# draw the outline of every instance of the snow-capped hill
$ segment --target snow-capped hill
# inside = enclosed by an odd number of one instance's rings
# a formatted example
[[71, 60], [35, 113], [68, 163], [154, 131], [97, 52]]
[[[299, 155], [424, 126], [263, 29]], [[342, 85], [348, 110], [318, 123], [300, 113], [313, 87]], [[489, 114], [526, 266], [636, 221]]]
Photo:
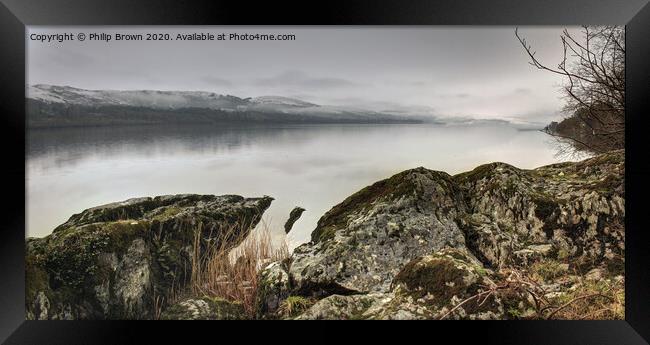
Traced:
[[204, 108], [210, 109], [232, 111], [245, 111], [311, 114], [315, 116], [329, 116], [340, 117], [346, 115], [361, 117], [367, 117], [387, 115], [380, 112], [348, 107], [325, 106], [312, 103], [293, 98], [278, 96], [263, 96], [251, 98], [245, 98], [202, 91], [175, 91], [131, 90], [124, 91], [112, 90], [89, 90], [66, 86], [38, 84], [27, 87], [27, 98], [48, 103], [61, 103], [69, 105], [98, 106], [107, 106], [115, 105], [145, 107], [160, 109]]
[[319, 107], [319, 105], [292, 98], [277, 96], [264, 96], [252, 98], [241, 98], [234, 96], [202, 91], [175, 91], [133, 90], [122, 91], [114, 90], [89, 90], [66, 86], [38, 84], [27, 87], [27, 98], [42, 101], [48, 103], [62, 103], [74, 105], [96, 106], [119, 105], [147, 107], [162, 109], [197, 108], [246, 111], [247, 110], [286, 111], [296, 108], [306, 108]]
[[39, 84], [27, 87], [27, 98], [33, 99], [49, 103], [64, 103], [74, 105], [98, 106], [115, 105], [121, 105], [167, 109], [190, 108], [194, 107], [216, 109], [235, 109], [239, 106], [245, 105], [249, 102], [238, 97], [201, 91], [171, 91], [137, 90], [120, 91], [116, 90], [89, 90], [76, 88], [68, 86], [60, 86]]
[[292, 98], [285, 97], [279, 96], [262, 96], [260, 97], [251, 98], [251, 102], [256, 104], [263, 105], [272, 105], [294, 107], [315, 107], [319, 105]]
[[67, 86], [62, 86], [39, 84], [27, 87], [27, 98], [38, 100], [48, 103], [67, 103], [72, 104], [87, 103], [108, 102], [98, 92], [94, 92], [90, 90], [85, 90]]
[[72, 126], [141, 123], [191, 123], [242, 122], [309, 123], [421, 123], [423, 119], [348, 107], [320, 105], [292, 98], [277, 96], [265, 96], [253, 98], [245, 98], [202, 91], [111, 90], [87, 90], [74, 87], [38, 84], [27, 87], [28, 109], [30, 126]]

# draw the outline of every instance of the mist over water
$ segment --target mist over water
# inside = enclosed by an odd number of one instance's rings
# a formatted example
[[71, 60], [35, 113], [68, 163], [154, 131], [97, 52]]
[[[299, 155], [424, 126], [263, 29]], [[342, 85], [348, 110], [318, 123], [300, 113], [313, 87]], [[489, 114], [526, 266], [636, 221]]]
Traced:
[[31, 129], [28, 134], [27, 171], [27, 236], [43, 237], [72, 215], [87, 208], [134, 197], [189, 193], [206, 194], [236, 194], [248, 197], [268, 195], [275, 198], [264, 219], [278, 240], [284, 233], [283, 225], [294, 205], [307, 209], [295, 224], [288, 238], [291, 248], [307, 241], [319, 218], [329, 209], [363, 187], [404, 170], [421, 166], [454, 174], [472, 169], [481, 164], [500, 161], [522, 168], [532, 168], [560, 161], [548, 136], [538, 131], [521, 130], [505, 124], [451, 126], [427, 124], [403, 125], [315, 125], [221, 126], [203, 125], [46, 129]]

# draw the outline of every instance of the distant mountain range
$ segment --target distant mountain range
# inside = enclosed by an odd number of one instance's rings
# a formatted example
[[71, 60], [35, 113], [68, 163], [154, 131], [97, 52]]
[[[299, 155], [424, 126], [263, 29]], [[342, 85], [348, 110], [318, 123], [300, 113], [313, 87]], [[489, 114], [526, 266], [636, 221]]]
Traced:
[[28, 86], [26, 91], [27, 103], [27, 122], [29, 127], [55, 127], [121, 125], [138, 124], [225, 123], [315, 123], [432, 123], [447, 124], [511, 123], [503, 120], [483, 120], [451, 118], [438, 118], [430, 115], [402, 114], [339, 106], [320, 105], [293, 98], [274, 96], [247, 98], [201, 91], [109, 90], [89, 90], [66, 86], [39, 84]]
[[127, 91], [105, 90], [88, 90], [71, 87], [39, 84], [27, 87], [28, 123], [30, 127], [50, 127], [96, 125], [174, 123], [234, 123], [239, 122], [274, 123], [418, 123], [435, 120], [431, 118], [397, 115], [361, 109], [320, 105], [286, 97], [270, 96], [246, 98], [199, 91], [159, 91], [145, 90]]

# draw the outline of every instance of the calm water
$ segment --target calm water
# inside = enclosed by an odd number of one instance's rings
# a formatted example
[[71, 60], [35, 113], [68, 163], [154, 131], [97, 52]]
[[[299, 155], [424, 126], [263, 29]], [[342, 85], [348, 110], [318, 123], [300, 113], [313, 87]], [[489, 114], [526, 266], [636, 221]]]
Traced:
[[307, 241], [320, 216], [352, 193], [374, 182], [406, 169], [422, 166], [455, 174], [487, 162], [502, 161], [523, 168], [532, 168], [558, 161], [549, 137], [537, 131], [523, 131], [504, 125], [460, 126], [420, 125], [294, 125], [231, 127], [202, 126], [60, 129], [34, 130], [29, 131], [27, 167], [27, 236], [44, 236], [70, 216], [90, 207], [134, 197], [184, 193], [219, 194], [237, 194], [250, 197], [268, 195], [276, 198], [264, 219], [278, 237], [284, 233], [283, 225], [294, 205], [308, 209], [296, 223], [288, 239], [291, 247]]

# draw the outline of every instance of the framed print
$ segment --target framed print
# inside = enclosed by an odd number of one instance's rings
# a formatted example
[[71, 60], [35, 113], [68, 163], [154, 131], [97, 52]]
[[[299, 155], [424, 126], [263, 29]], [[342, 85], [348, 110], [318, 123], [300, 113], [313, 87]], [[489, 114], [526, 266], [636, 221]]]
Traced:
[[[472, 2], [393, 1], [304, 4], [197, 2], [4, 1], [1, 9], [4, 171], [8, 188], [2, 244], [0, 338], [9, 344], [54, 343], [149, 343], [151, 334], [178, 342], [195, 342], [205, 331], [234, 329], [224, 324], [195, 321], [258, 321], [259, 332], [246, 332], [267, 339], [278, 335], [260, 329], [280, 329], [272, 321], [441, 321], [400, 323], [406, 334], [459, 334], [462, 340], [504, 344], [645, 344], [649, 338], [647, 233], [643, 226], [648, 167], [645, 141], [649, 52], [647, 45], [650, 9], [645, 1]], [[372, 337], [384, 337], [379, 323], [336, 323]], [[324, 333], [322, 324], [290, 324], [282, 329]]]

